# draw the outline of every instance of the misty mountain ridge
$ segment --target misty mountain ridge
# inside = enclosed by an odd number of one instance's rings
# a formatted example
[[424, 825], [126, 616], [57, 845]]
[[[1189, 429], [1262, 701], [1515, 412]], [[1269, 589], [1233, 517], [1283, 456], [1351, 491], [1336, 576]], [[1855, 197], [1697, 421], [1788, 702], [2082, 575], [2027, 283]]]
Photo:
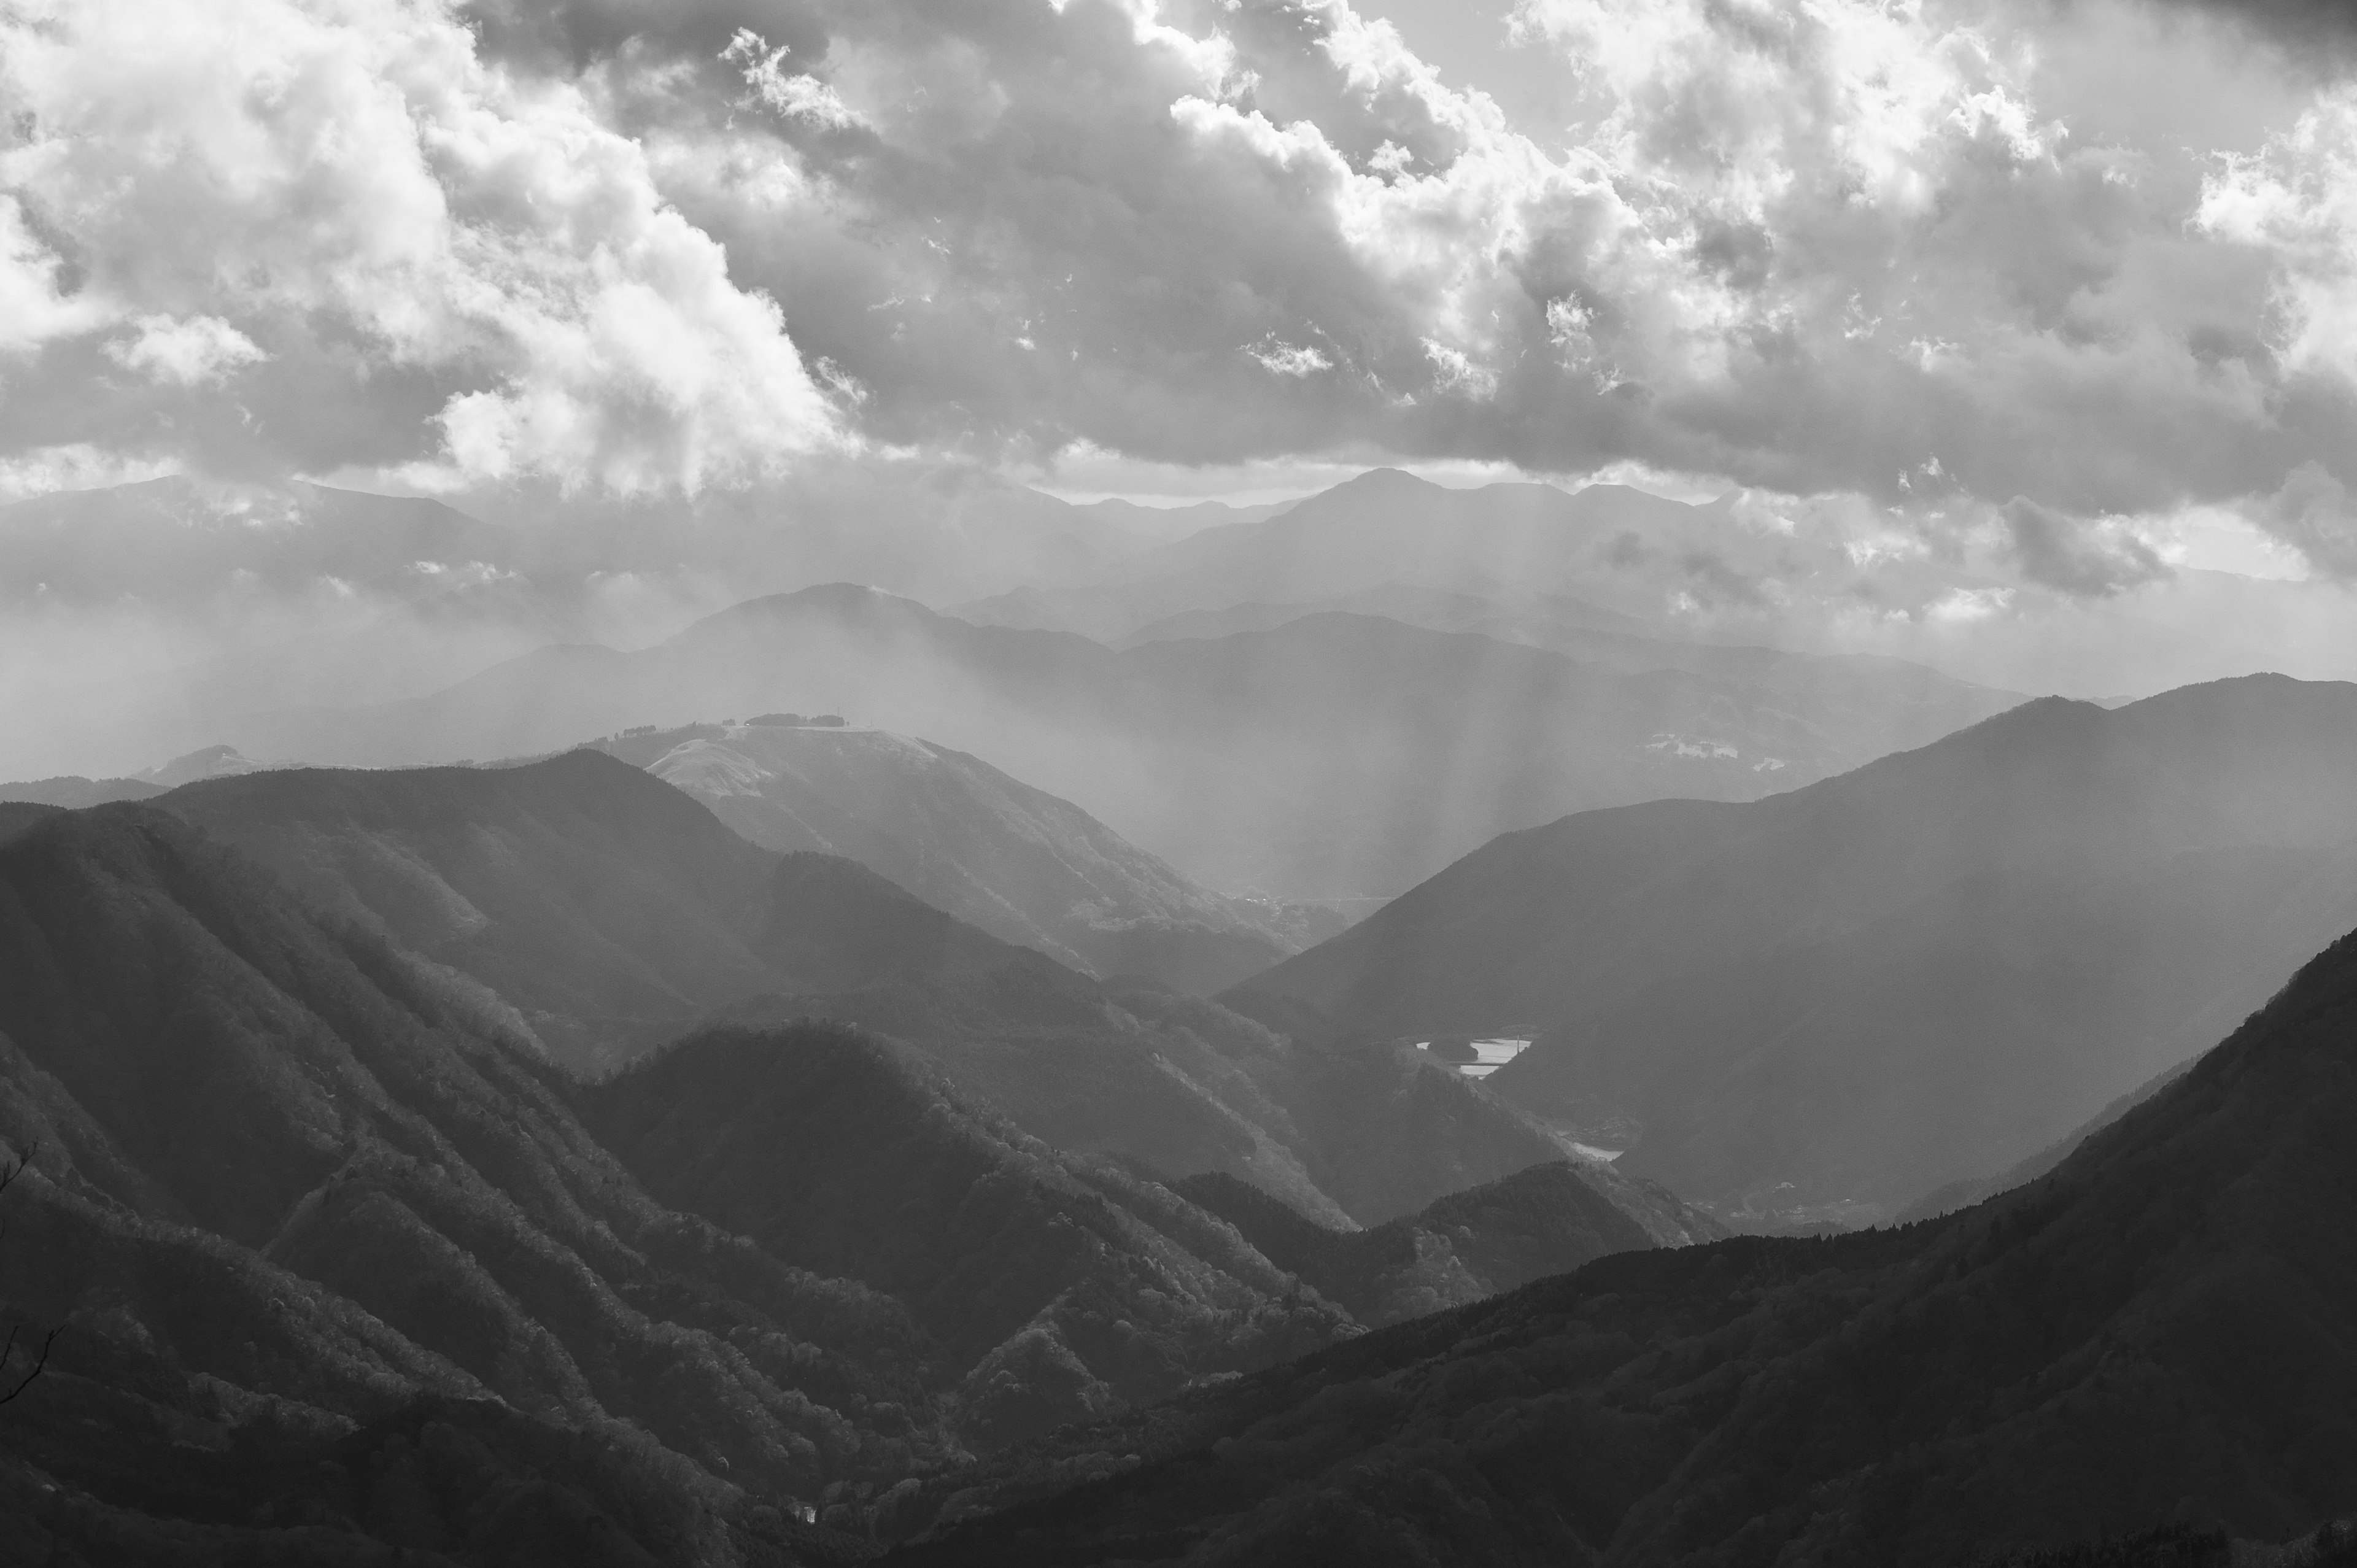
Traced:
[[[1192, 612], [1216, 613], [1249, 604], [1334, 606], [1421, 595], [1487, 605], [1491, 614], [1536, 620], [1562, 631], [1618, 632], [1676, 643], [1779, 642], [1781, 623], [1760, 585], [1771, 579], [1810, 580], [1831, 567], [1829, 560], [1773, 520], [1752, 515], [1736, 491], [1699, 504], [1670, 499], [1627, 486], [1598, 482], [1575, 490], [1531, 481], [1452, 488], [1378, 467], [1300, 500], [1275, 517], [1208, 528], [1169, 544], [1113, 562], [1091, 579], [1066, 586], [1030, 585], [1009, 595], [951, 606], [950, 612], [979, 622], [1071, 630], [1112, 642], [1140, 639], [1147, 626]], [[1954, 585], [1953, 569], [1880, 563], [1873, 600]], [[1401, 618], [1428, 625], [1429, 607]]]
[[1280, 908], [1226, 898], [1194, 883], [1069, 803], [1023, 784], [973, 757], [915, 737], [852, 727], [796, 725], [759, 721], [623, 735], [593, 743], [694, 796], [745, 837], [775, 851], [815, 850], [856, 859], [942, 910], [1092, 974], [1144, 973], [1192, 992], [1214, 993], [1343, 926], [1343, 919], [1320, 909]]
[[50, 678], [15, 693], [1, 771], [23, 775], [100, 767], [118, 772], [216, 739], [241, 715], [294, 706], [371, 703], [421, 695], [547, 644], [649, 641], [742, 596], [848, 578], [943, 602], [1028, 583], [1071, 581], [1211, 519], [1266, 514], [1207, 504], [1175, 523], [1112, 502], [1080, 508], [968, 467], [886, 462], [818, 466], [798, 477], [788, 506], [716, 490], [686, 506], [507, 493], [481, 518], [429, 497], [377, 495], [305, 481], [230, 481], [182, 476], [39, 497], [0, 508], [1, 659], [40, 663]]
[[1351, 929], [1227, 993], [1231, 1004], [1295, 1030], [1491, 1032], [1507, 1022], [1536, 1022], [1538, 1043], [1487, 1080], [1495, 1092], [1609, 1147], [1632, 1145], [1621, 1163], [1731, 1216], [1831, 1205], [1833, 1214], [1886, 1214], [1942, 1183], [1992, 1175], [2050, 1144], [2113, 1099], [2180, 1061], [2266, 997], [2286, 966], [2357, 920], [2357, 687], [2257, 677], [2181, 690], [2113, 711], [2053, 698], [2030, 703], [1940, 742], [1783, 796], [1742, 805], [1676, 800], [1577, 815], [1490, 844]]
[[[1211, 641], [1157, 641], [1118, 652], [1070, 634], [976, 627], [875, 591], [839, 585], [738, 605], [651, 649], [547, 648], [425, 699], [343, 713], [313, 710], [254, 719], [231, 732], [247, 751], [371, 765], [545, 752], [587, 736], [722, 714], [824, 707], [983, 757], [1080, 808], [1193, 878], [1227, 894], [1313, 901], [1381, 894], [1406, 886], [1491, 836], [1583, 806], [1675, 795], [1748, 800], [1879, 756], [1889, 725], [1861, 734], [1838, 709], [1816, 715], [1787, 694], [1673, 670], [1620, 672], [1478, 635], [1433, 632], [1368, 616], [1325, 614]], [[1981, 692], [1946, 714], [1928, 707], [1900, 728], [1925, 739], [2009, 699]]]
[[[752, 533], [724, 495], [684, 515], [640, 516], [628, 505], [574, 506], [568, 530], [526, 516], [488, 521], [431, 497], [373, 494], [304, 480], [236, 482], [181, 474], [112, 487], [53, 493], [0, 507], [0, 581], [13, 585], [23, 603], [105, 605], [130, 595], [163, 606], [192, 607], [213, 596], [307, 593], [324, 585], [417, 603], [439, 599], [483, 609], [503, 595], [511, 608], [558, 614], [590, 573], [717, 570], [776, 577], [794, 556], [824, 557], [834, 575], [888, 584], [907, 594], [938, 595], [977, 581], [1047, 581], [1152, 547], [1170, 532], [1271, 513], [1207, 502], [1168, 517], [1113, 501], [1078, 507], [981, 472], [906, 464], [900, 472], [845, 471], [806, 476], [810, 502], [787, 524]], [[778, 585], [799, 586], [813, 579], [807, 567]], [[855, 530], [843, 513], [865, 506]]]
[[95, 779], [79, 776], [64, 776], [28, 781], [0, 783], [0, 801], [16, 801], [77, 809], [114, 801], [147, 799], [186, 783], [202, 779], [252, 772], [271, 765], [256, 763], [224, 744], [198, 749], [127, 777]]
[[[1452, 489], [1392, 468], [1373, 468], [1295, 503], [1275, 517], [1217, 526], [1113, 564], [1092, 582], [1034, 596], [1028, 606], [1078, 618], [1058, 625], [1115, 639], [1160, 617], [1247, 603], [1329, 600], [1392, 586], [1437, 589], [1487, 598], [1506, 591], [1565, 595], [1627, 618], [1622, 628], [1638, 630], [1656, 623], [1663, 599], [1651, 573], [1639, 581], [1631, 570], [1681, 552], [1725, 548], [1730, 534], [1725, 500], [1693, 506], [1618, 485], [1595, 485], [1576, 492], [1538, 483], [1505, 483]], [[985, 600], [952, 611], [987, 620], [1017, 607]]]

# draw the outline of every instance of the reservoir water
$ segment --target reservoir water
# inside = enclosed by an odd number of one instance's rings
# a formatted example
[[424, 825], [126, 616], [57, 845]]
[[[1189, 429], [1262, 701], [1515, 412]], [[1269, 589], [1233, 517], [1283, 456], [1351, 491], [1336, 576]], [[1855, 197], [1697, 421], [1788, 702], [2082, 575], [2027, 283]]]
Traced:
[[[1473, 1039], [1470, 1043], [1477, 1058], [1473, 1062], [1457, 1064], [1458, 1072], [1469, 1078], [1480, 1079], [1488, 1076], [1528, 1048], [1532, 1041], [1526, 1038], [1492, 1037]], [[1419, 1050], [1429, 1050], [1431, 1041], [1421, 1041], [1416, 1044]]]

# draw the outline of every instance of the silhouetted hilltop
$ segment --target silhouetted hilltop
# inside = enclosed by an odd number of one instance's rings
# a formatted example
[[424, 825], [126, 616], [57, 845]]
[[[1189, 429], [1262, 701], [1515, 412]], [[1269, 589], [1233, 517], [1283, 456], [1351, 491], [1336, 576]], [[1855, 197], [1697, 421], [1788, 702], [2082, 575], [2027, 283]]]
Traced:
[[2136, 1085], [2190, 1056], [2261, 1001], [2297, 958], [2357, 920], [2357, 688], [2255, 677], [2179, 691], [2114, 711], [2053, 699], [2032, 703], [1932, 746], [1784, 796], [1742, 805], [1672, 800], [1585, 814], [1496, 841], [1343, 934], [1240, 986], [1223, 1000], [1295, 1030], [1481, 1032], [1534, 1024], [1538, 1043], [1487, 1081], [1497, 1092], [1597, 1144], [1633, 1147], [1621, 1164], [1729, 1213], [1888, 1212], [1946, 1181], [1981, 1177], [2030, 1156]]
[[[995, 1474], [1006, 1509], [893, 1559], [916, 1563], [1098, 1562], [1636, 1564], [1783, 1561], [1955, 1564], [2007, 1545], [2063, 1545], [2170, 1521], [2279, 1541], [2357, 1509], [2357, 1478], [2341, 1460], [2357, 1438], [2357, 1258], [2342, 1242], [2357, 1184], [2357, 934], [2337, 942], [2194, 1069], [2032, 1185], [1937, 1222], [1821, 1240], [1745, 1239], [1689, 1250], [1619, 1255], [1493, 1301], [1387, 1329], [1335, 1350], [1082, 1434]], [[1049, 1490], [1066, 1453], [1111, 1450], [1145, 1459], [1117, 1484]]]

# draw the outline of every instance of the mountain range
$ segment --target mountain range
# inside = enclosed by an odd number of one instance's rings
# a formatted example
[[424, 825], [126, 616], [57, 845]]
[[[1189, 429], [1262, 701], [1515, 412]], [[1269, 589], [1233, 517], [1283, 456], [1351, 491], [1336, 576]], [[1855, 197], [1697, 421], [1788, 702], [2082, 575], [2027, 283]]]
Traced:
[[848, 579], [943, 603], [1026, 584], [1080, 581], [1178, 532], [1270, 512], [1208, 503], [1165, 513], [1116, 502], [1081, 507], [972, 469], [909, 461], [811, 465], [779, 506], [714, 490], [686, 508], [577, 497], [546, 507], [513, 494], [479, 517], [429, 497], [376, 495], [308, 482], [214, 479], [186, 475], [38, 497], [0, 509], [0, 667], [39, 671], [40, 679], [0, 682], [0, 772], [20, 777], [92, 768], [122, 770], [217, 739], [236, 715], [300, 704], [360, 705], [422, 694], [539, 647], [584, 640], [641, 643], [742, 597]]
[[1444, 487], [1395, 469], [1375, 468], [1295, 503], [1275, 516], [1224, 523], [1108, 564], [1084, 581], [1064, 585], [1038, 584], [952, 607], [952, 613], [999, 625], [1051, 627], [1112, 640], [1168, 616], [1255, 603], [1302, 604], [1399, 588], [1437, 590], [1484, 599], [1534, 595], [1568, 596], [1584, 619], [1630, 632], [1656, 628], [1674, 594], [1716, 594], [1744, 569], [1773, 559], [1783, 547], [1775, 533], [1735, 525], [1727, 499], [1693, 506], [1620, 485], [1596, 484], [1575, 492], [1539, 483], [1501, 483], [1464, 489]]
[[[1413, 1051], [1294, 1044], [1214, 1004], [1143, 979], [1102, 983], [955, 919], [855, 862], [813, 851], [776, 854], [746, 841], [685, 793], [617, 758], [585, 748], [511, 768], [281, 769], [201, 780], [153, 802], [265, 868], [308, 909], [415, 956], [556, 1064], [599, 1077], [709, 1020], [761, 1027], [829, 1017], [907, 1042], [963, 1094], [1062, 1151], [1139, 1159], [1177, 1176], [1217, 1169], [1253, 1181], [1328, 1220], [1371, 1225], [1415, 1209], [1449, 1192], [1573, 1152], [1542, 1126]], [[1666, 1241], [1713, 1230], [1665, 1193], [1596, 1171]]]
[[59, 776], [35, 780], [0, 783], [0, 801], [51, 805], [73, 809], [114, 801], [143, 800], [200, 779], [254, 771], [260, 766], [226, 745], [214, 745], [188, 753], [151, 768], [125, 777], [95, 779], [80, 776]]
[[[2357, 1441], [2357, 1261], [2341, 1237], [2357, 1186], [2357, 1150], [2343, 1132], [2357, 1109], [2357, 935], [2338, 940], [2199, 1064], [2030, 1185], [1938, 1221], [1831, 1239], [1745, 1239], [1700, 1249], [1625, 1255], [1060, 1438], [961, 1481], [957, 1526], [888, 1560], [930, 1568], [980, 1563], [1342, 1563], [1372, 1567], [1874, 1562], [1906, 1568], [1984, 1561], [2136, 1564], [2222, 1562], [2225, 1535], [2283, 1541], [2357, 1509], [2357, 1482], [2341, 1458]], [[1071, 1485], [1106, 1454], [1125, 1456], [1118, 1478]], [[2290, 1563], [2343, 1560], [2309, 1551], [2246, 1558]]]
[[[1355, 1335], [1364, 1323], [1118, 1140], [1127, 1113], [1182, 1163], [1190, 1120], [1240, 1153], [1220, 1168], [1309, 1206], [1345, 1245], [1356, 1223], [1308, 1171], [1376, 1220], [1534, 1163], [1553, 1173], [1371, 1235], [1414, 1234], [1387, 1300], [1462, 1301], [1536, 1267], [1717, 1233], [1666, 1195], [1583, 1162], [1446, 1072], [1397, 1053], [1300, 1053], [1211, 1003], [1150, 988], [1121, 993], [951, 919], [848, 860], [759, 850], [640, 768], [587, 751], [509, 769], [253, 772], [88, 811], [0, 806], [0, 1139], [32, 1166], [7, 1192], [0, 1318], [70, 1328], [0, 1430], [11, 1548], [129, 1562], [376, 1561], [391, 1547], [471, 1562], [823, 1562], [923, 1524], [921, 1477], [995, 1447]], [[733, 1014], [589, 1084], [550, 1056], [734, 995]], [[891, 1040], [823, 1017], [871, 1006], [919, 1023], [945, 990], [993, 996], [1004, 1030]], [[1271, 1112], [1306, 1156], [1239, 1115], [1197, 1080]], [[794, 975], [841, 987], [846, 1002], [751, 990]], [[1050, 1145], [1022, 1123], [1095, 1117]]]
[[1669, 800], [1575, 816], [1491, 843], [1352, 929], [1228, 993], [1229, 1004], [1299, 1034], [1536, 1033], [1535, 1044], [1486, 1081], [1493, 1090], [1595, 1144], [1629, 1150], [1620, 1163], [1739, 1220], [1887, 1214], [1943, 1183], [1986, 1176], [2029, 1157], [2131, 1089], [2187, 1058], [2266, 997], [2290, 964], [2357, 920], [2357, 686], [2255, 677], [2181, 690], [2114, 710], [2052, 698], [2026, 705], [1946, 739], [1793, 792], [1749, 804]]
[[[1232, 894], [1312, 901], [1403, 889], [1502, 830], [1534, 824], [1581, 807], [1674, 795], [1747, 800], [1858, 764], [1886, 749], [1893, 730], [1846, 736], [1784, 694], [1677, 670], [1612, 671], [1546, 650], [1361, 615], [1324, 614], [1217, 639], [1157, 641], [1118, 652], [1074, 635], [975, 626], [874, 591], [840, 585], [745, 603], [638, 652], [557, 646], [501, 665], [428, 698], [350, 711], [310, 710], [249, 718], [226, 732], [246, 754], [367, 765], [532, 755], [594, 735], [710, 717], [823, 708], [970, 753], [1083, 810], [1200, 882]], [[1896, 734], [1918, 741], [2010, 704], [2011, 696], [1950, 683], [1953, 701], [1923, 706]]]

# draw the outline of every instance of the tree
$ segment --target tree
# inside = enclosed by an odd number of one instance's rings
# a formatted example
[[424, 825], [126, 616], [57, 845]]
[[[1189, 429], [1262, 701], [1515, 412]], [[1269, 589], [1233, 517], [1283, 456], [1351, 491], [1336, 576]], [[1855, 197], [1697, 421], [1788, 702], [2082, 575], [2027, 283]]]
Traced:
[[[38, 1354], [33, 1357], [31, 1367], [19, 1377], [12, 1377], [10, 1369], [16, 1358], [20, 1337], [25, 1337], [25, 1324], [10, 1324], [4, 1340], [0, 1340], [0, 1405], [5, 1405], [20, 1397], [43, 1372], [57, 1337], [62, 1331], [61, 1326], [53, 1326], [41, 1336]], [[24, 1155], [11, 1160], [0, 1160], [0, 1195], [4, 1195], [30, 1165], [38, 1150], [38, 1144], [31, 1145]], [[0, 1221], [0, 1238], [5, 1238], [5, 1221]]]

